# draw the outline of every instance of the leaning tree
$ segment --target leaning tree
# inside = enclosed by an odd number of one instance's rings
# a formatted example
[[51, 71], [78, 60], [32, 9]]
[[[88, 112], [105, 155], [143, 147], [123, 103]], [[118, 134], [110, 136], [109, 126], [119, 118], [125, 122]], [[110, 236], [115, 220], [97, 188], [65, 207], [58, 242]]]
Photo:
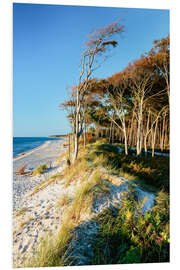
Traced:
[[104, 61], [108, 56], [109, 50], [117, 46], [117, 41], [112, 39], [115, 34], [121, 34], [124, 30], [124, 26], [120, 25], [118, 21], [114, 23], [109, 25], [103, 28], [97, 29], [93, 33], [89, 35], [88, 40], [85, 44], [85, 48], [81, 56], [79, 68], [80, 73], [79, 78], [78, 85], [76, 89], [75, 117], [75, 123], [74, 140], [75, 144], [74, 145], [74, 149], [73, 162], [75, 161], [78, 155], [79, 143], [79, 138], [83, 131], [83, 113], [82, 113], [84, 102], [84, 98], [88, 90], [88, 83], [94, 71], [102, 65]]

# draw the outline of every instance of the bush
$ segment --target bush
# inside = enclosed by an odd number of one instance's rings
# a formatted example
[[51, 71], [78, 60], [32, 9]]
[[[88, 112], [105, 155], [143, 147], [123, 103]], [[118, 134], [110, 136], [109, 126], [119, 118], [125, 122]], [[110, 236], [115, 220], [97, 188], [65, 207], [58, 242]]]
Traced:
[[97, 219], [100, 225], [96, 238], [96, 242], [94, 246], [94, 260], [91, 264], [115, 264], [120, 263], [120, 264], [164, 262], [169, 262], [169, 209], [167, 200], [166, 202], [166, 208], [162, 208], [162, 197], [166, 197], [166, 195], [159, 194], [160, 198], [161, 204], [156, 204], [152, 211], [143, 215], [141, 211], [143, 205], [138, 205], [136, 201], [131, 197], [124, 200], [121, 207], [115, 216], [113, 211], [109, 212], [110, 210], [106, 211], [98, 216]]
[[103, 143], [102, 140], [88, 146], [88, 153], [86, 156], [86, 160], [90, 162], [94, 167], [103, 167], [110, 171], [121, 176], [128, 174], [134, 177], [139, 185], [145, 184], [155, 188], [159, 190], [163, 189], [168, 192], [169, 190], [169, 157], [163, 157], [158, 156], [152, 157], [138, 157], [131, 155], [126, 155], [122, 153], [119, 153], [117, 145], [112, 145], [107, 143]]

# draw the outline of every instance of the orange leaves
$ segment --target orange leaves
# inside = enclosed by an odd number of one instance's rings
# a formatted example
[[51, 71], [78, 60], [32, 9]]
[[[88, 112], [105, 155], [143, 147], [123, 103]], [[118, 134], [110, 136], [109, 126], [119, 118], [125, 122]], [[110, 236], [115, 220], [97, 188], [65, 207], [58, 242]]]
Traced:
[[92, 48], [97, 47], [103, 49], [104, 46], [109, 45], [113, 45], [114, 48], [117, 44], [117, 42], [113, 40], [114, 41], [106, 40], [110, 38], [115, 34], [119, 34], [123, 32], [124, 32], [124, 26], [119, 24], [118, 20], [117, 22], [110, 24], [107, 26], [97, 29], [94, 31], [89, 35], [89, 40], [83, 44], [87, 47]]

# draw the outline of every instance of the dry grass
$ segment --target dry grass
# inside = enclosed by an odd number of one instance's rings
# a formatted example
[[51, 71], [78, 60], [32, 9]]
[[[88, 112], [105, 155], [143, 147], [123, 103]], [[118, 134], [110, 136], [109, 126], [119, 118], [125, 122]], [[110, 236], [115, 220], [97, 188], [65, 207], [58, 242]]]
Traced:
[[137, 178], [136, 176], [129, 173], [123, 171], [123, 169], [120, 169], [119, 172], [120, 177], [123, 177], [129, 180], [137, 180], [138, 176]]
[[59, 165], [62, 161], [66, 162], [64, 161], [67, 160], [68, 156], [68, 152], [66, 151], [64, 152], [62, 152], [58, 158], [56, 160], [56, 165]]
[[48, 235], [44, 238], [41, 241], [39, 245], [39, 249], [35, 255], [31, 258], [27, 259], [24, 263], [23, 267], [44, 267], [59, 266], [63, 266], [66, 264], [67, 258], [66, 253], [67, 255], [67, 251], [65, 252], [64, 250], [68, 241], [69, 241], [71, 235], [70, 233], [72, 229], [71, 227], [67, 225], [68, 226], [61, 226], [61, 229], [59, 233], [56, 237], [51, 237]]
[[35, 194], [44, 189], [48, 186], [54, 183], [56, 183], [64, 177], [62, 174], [58, 173], [54, 175], [47, 179], [46, 179], [36, 186], [32, 193], [31, 192], [30, 196], [36, 195]]
[[48, 170], [46, 169], [48, 169], [46, 164], [42, 164], [44, 165], [41, 165], [35, 169], [34, 170], [31, 176], [41, 175], [42, 174]]
[[87, 196], [82, 199], [82, 194], [80, 194], [73, 202], [71, 206], [67, 209], [66, 216], [67, 221], [69, 221], [71, 220], [73, 224], [77, 226], [79, 224], [87, 217], [91, 214], [92, 207], [92, 203], [93, 199], [92, 195]]
[[28, 223], [32, 220], [33, 220], [33, 218], [29, 216], [26, 220], [21, 222], [19, 226], [19, 229], [23, 229], [27, 224]]
[[88, 176], [88, 174], [82, 179], [81, 184], [76, 190], [75, 192], [74, 199], [71, 206], [67, 211], [67, 215], [69, 220], [73, 220], [76, 224], [80, 223], [84, 218], [90, 216], [92, 212], [92, 208], [93, 202], [94, 197], [100, 194], [108, 193], [109, 192], [109, 188], [108, 183], [107, 181], [101, 179], [101, 177], [102, 173], [98, 170], [96, 170]]
[[61, 198], [60, 199], [56, 204], [56, 208], [60, 208], [64, 206], [68, 206], [71, 202], [71, 198], [67, 195], [69, 194], [64, 194], [66, 193], [62, 194]]
[[[72, 232], [77, 225], [83, 220], [84, 220], [87, 215], [90, 215], [92, 207], [92, 203], [93, 197], [90, 191], [93, 185], [88, 182], [83, 182], [82, 186], [77, 188], [75, 192], [74, 199], [71, 205], [67, 205], [67, 208], [64, 214], [61, 226], [59, 231], [57, 235], [51, 237], [47, 236], [39, 245], [39, 249], [35, 256], [29, 259], [25, 262], [23, 267], [38, 267], [57, 266], [61, 266], [65, 265], [67, 261], [69, 256], [67, 247], [68, 243], [72, 236]], [[69, 198], [65, 193], [58, 204], [62, 205], [69, 204]], [[68, 264], [69, 266], [69, 261]]]
[[68, 167], [66, 167], [63, 171], [64, 176], [66, 180], [65, 185], [65, 187], [69, 186], [72, 182], [80, 178], [87, 172], [88, 168], [86, 161], [83, 159], [80, 159], [76, 160], [74, 164], [72, 166]]
[[76, 188], [73, 201], [70, 207], [67, 209], [66, 214], [66, 218], [64, 219], [70, 220], [77, 225], [78, 224], [86, 217], [90, 215], [92, 210], [93, 196], [93, 188], [95, 184], [95, 182], [89, 180], [88, 177], [84, 177], [81, 183], [81, 185]]
[[27, 207], [23, 207], [17, 211], [15, 215], [15, 217], [17, 217], [22, 215], [29, 209]]

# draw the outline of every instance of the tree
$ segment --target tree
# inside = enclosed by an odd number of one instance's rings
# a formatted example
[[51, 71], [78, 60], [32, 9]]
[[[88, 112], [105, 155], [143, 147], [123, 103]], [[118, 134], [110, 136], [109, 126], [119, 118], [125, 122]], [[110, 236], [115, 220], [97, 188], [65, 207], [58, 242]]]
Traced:
[[[111, 114], [109, 114], [109, 116], [112, 121], [123, 134], [124, 138], [125, 150], [125, 154], [128, 155], [128, 151], [127, 136], [126, 118], [128, 114], [128, 102], [126, 98], [127, 83], [126, 76], [125, 78], [123, 73], [122, 75], [118, 81], [118, 83], [114, 81], [112, 77], [109, 79], [112, 83], [108, 89], [108, 94], [111, 104], [113, 108], [113, 113]], [[115, 118], [115, 115], [120, 121], [120, 125], [118, 122]]]
[[170, 78], [169, 74], [170, 66], [169, 68], [170, 60], [170, 51], [169, 53], [170, 45], [170, 38], [168, 34], [167, 38], [163, 38], [160, 40], [155, 40], [154, 42], [154, 46], [150, 51], [148, 55], [148, 59], [151, 65], [159, 76], [163, 77], [165, 81], [168, 99], [169, 105], [170, 103], [170, 85], [169, 80], [170, 82], [169, 76]]
[[68, 117], [72, 124], [74, 137], [74, 161], [77, 156], [78, 150], [78, 140], [83, 131], [84, 141], [84, 147], [86, 144], [86, 134], [87, 126], [95, 127], [96, 136], [105, 136], [109, 141], [113, 143], [114, 139], [117, 139], [125, 144], [125, 153], [128, 154], [128, 147], [136, 147], [137, 155], [140, 155], [144, 146], [146, 155], [148, 147], [152, 149], [153, 156], [155, 147], [159, 147], [162, 151], [169, 146], [169, 64], [169, 37], [159, 41], [155, 41], [152, 50], [138, 59], [131, 63], [122, 71], [114, 74], [110, 77], [99, 80], [92, 77], [94, 70], [99, 67], [108, 56], [108, 48], [116, 46], [117, 42], [112, 39], [112, 35], [117, 32], [120, 33], [123, 29], [116, 30], [112, 27], [108, 27], [94, 32], [94, 34], [90, 35], [89, 40], [86, 44], [86, 48], [82, 55], [80, 68], [80, 72], [79, 84], [71, 89], [71, 98], [63, 105], [69, 112]]
[[[79, 138], [83, 130], [83, 124], [82, 111], [84, 102], [84, 98], [88, 89], [88, 83], [92, 74], [103, 62], [107, 58], [108, 54], [107, 53], [111, 47], [113, 48], [117, 46], [117, 41], [112, 40], [112, 36], [124, 32], [124, 26], [119, 26], [118, 22], [109, 25], [103, 28], [96, 30], [90, 35], [88, 40], [85, 44], [85, 49], [82, 54], [79, 69], [80, 72], [79, 81], [76, 91], [75, 119], [75, 126], [74, 139], [75, 145], [74, 149], [73, 162], [75, 161], [78, 155], [79, 143]], [[101, 57], [101, 60], [98, 58]]]

